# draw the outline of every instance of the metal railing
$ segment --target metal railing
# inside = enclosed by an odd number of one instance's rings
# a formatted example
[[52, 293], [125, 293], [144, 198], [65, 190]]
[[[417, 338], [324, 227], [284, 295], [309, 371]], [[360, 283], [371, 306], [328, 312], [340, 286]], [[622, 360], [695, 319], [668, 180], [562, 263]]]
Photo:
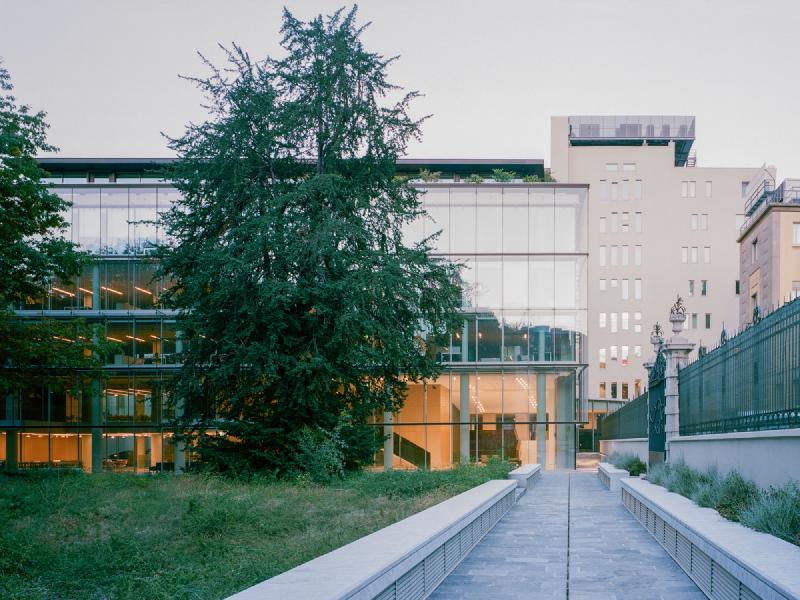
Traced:
[[602, 417], [599, 421], [600, 439], [605, 440], [639, 438], [644, 438], [648, 435], [647, 430], [648, 420], [647, 416], [648, 406], [648, 392], [643, 393], [617, 410]]
[[771, 313], [684, 368], [679, 372], [679, 435], [692, 435], [800, 427], [800, 299], [795, 299]]

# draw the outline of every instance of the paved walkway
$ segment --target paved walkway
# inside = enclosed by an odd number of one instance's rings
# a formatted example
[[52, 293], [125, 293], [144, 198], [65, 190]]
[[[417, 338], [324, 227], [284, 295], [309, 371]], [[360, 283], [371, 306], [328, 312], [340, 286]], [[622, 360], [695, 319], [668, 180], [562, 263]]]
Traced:
[[592, 472], [559, 471], [544, 473], [542, 477], [443, 582], [430, 598], [434, 600], [539, 599], [593, 599], [614, 600], [631, 599], [700, 600], [706, 598], [688, 577], [622, 505], [619, 494], [605, 490]]

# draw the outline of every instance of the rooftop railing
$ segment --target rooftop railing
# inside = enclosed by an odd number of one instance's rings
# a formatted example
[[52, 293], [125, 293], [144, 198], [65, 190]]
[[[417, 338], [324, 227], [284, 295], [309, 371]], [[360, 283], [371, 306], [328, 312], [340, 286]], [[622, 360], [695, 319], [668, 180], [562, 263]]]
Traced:
[[674, 139], [695, 139], [695, 117], [691, 116], [570, 116], [569, 121], [570, 130], [569, 135], [570, 139], [586, 140], [657, 139], [669, 140]]

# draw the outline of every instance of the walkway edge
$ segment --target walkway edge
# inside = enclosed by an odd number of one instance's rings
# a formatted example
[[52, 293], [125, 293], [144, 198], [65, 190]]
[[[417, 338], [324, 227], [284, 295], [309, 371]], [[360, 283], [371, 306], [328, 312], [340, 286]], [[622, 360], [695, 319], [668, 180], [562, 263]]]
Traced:
[[621, 481], [623, 504], [656, 539], [708, 597], [719, 597], [719, 589], [732, 590], [738, 595], [732, 597], [784, 600], [800, 597], [800, 549], [782, 540], [726, 520], [712, 509], [700, 507], [690, 500], [644, 480], [628, 479]]
[[432, 592], [439, 584], [513, 505], [517, 482], [512, 480], [493, 480], [483, 484], [261, 583], [231, 596], [229, 600], [282, 600], [286, 598], [301, 598], [308, 600], [373, 599], [389, 600], [399, 597], [410, 589], [421, 592], [423, 597]]

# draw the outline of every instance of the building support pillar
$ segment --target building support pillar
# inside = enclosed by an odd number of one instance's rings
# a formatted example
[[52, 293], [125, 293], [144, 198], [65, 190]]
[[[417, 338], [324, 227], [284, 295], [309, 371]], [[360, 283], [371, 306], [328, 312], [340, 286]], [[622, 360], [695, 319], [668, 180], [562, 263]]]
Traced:
[[460, 376], [459, 418], [460, 422], [459, 448], [460, 462], [466, 464], [470, 462], [470, 396], [469, 383], [470, 379], [468, 373], [461, 373]]
[[389, 471], [393, 470], [394, 443], [393, 420], [393, 414], [389, 411], [384, 411], [383, 415], [384, 425], [384, 471]]
[[104, 453], [104, 442], [101, 425], [102, 417], [102, 404], [100, 380], [94, 379], [91, 386], [91, 445], [91, 462], [90, 473], [102, 473]]
[[547, 386], [547, 375], [542, 373], [537, 373], [536, 378], [537, 418], [536, 419], [537, 461], [544, 469], [547, 463], [547, 396], [546, 392]]
[[6, 452], [5, 469], [8, 471], [13, 471], [17, 469], [18, 465], [18, 453], [20, 434], [18, 430], [6, 430], [5, 450]]

